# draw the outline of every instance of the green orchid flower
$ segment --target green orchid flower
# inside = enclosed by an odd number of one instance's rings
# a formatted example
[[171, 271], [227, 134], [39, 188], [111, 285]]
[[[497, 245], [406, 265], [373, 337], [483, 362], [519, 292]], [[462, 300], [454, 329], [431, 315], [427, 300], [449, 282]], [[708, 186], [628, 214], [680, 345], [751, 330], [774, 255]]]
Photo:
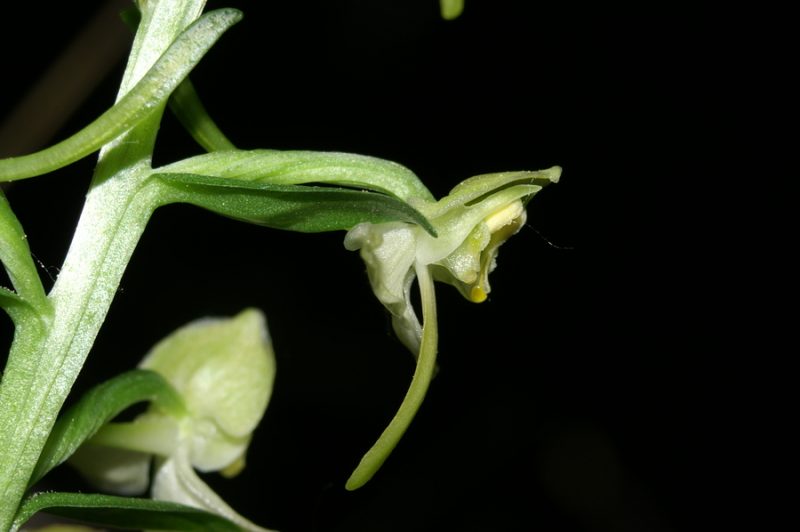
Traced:
[[[495, 268], [499, 246], [524, 225], [526, 218], [525, 205], [545, 184], [557, 182], [562, 171], [558, 166], [547, 170], [532, 172], [515, 172], [481, 175], [465, 180], [438, 202], [421, 197], [409, 198], [409, 203], [427, 218], [435, 230], [435, 237], [418, 225], [402, 222], [375, 224], [363, 223], [352, 228], [345, 237], [344, 245], [349, 250], [360, 250], [373, 291], [392, 316], [393, 328], [401, 342], [417, 357], [417, 366], [408, 391], [397, 413], [374, 445], [364, 456], [346, 484], [347, 489], [356, 489], [368, 481], [388, 457], [409, 425], [424, 398], [434, 372], [438, 340], [434, 280], [453, 285], [470, 301], [478, 303], [485, 301], [491, 291], [488, 276]], [[419, 286], [423, 319], [421, 324], [411, 302], [411, 291], [415, 278]]]
[[161, 411], [153, 407], [129, 423], [109, 423], [98, 432], [70, 460], [91, 482], [108, 491], [128, 495], [143, 493], [151, 482], [149, 475], [151, 459], [155, 458], [155, 472], [152, 479], [152, 498], [196, 507], [224, 517], [246, 530], [257, 531], [267, 530], [249, 521], [230, 508], [194, 471], [217, 472], [232, 477], [244, 468], [245, 456], [253, 432], [263, 415], [271, 395], [275, 371], [274, 357], [264, 318], [259, 310], [249, 309], [230, 319], [203, 319], [182, 327], [156, 345], [140, 364], [141, 368], [157, 372], [167, 380], [178, 393], [184, 404], [184, 410], [178, 413]]

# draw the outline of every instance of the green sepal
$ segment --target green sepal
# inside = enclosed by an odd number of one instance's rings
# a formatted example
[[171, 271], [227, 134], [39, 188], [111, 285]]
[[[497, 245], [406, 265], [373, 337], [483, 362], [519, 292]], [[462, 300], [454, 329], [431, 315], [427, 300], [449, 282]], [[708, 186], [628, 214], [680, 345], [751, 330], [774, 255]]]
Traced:
[[203, 175], [191, 174], [155, 173], [152, 177], [161, 181], [163, 188], [160, 195], [162, 205], [173, 203], [188, 203], [234, 219], [278, 229], [305, 232], [321, 232], [341, 230], [348, 230], [361, 222], [382, 223], [392, 221], [403, 221], [419, 225], [432, 235], [436, 235], [434, 228], [424, 216], [406, 203], [391, 196], [374, 192], [328, 187], [276, 185]]
[[64, 141], [32, 154], [0, 160], [0, 182], [29, 178], [56, 170], [80, 159], [99, 149], [105, 144], [127, 131], [156, 111], [210, 48], [226, 30], [241, 19], [241, 12], [233, 9], [221, 9], [206, 13], [180, 34], [140, 81], [111, 108], [90, 124]]
[[17, 530], [35, 514], [42, 511], [65, 518], [76, 519], [96, 525], [126, 529], [168, 530], [194, 532], [240, 532], [241, 528], [224, 518], [198, 509], [174, 503], [147, 499], [94, 494], [54, 492], [42, 492], [30, 496], [24, 500], [14, 520], [13, 530]]
[[[520, 185], [529, 185], [536, 186], [538, 190], [549, 184], [558, 182], [561, 174], [561, 167], [555, 166], [544, 170], [532, 171], [516, 171], [477, 175], [460, 182], [443, 198], [434, 204], [426, 204], [420, 208], [428, 217], [433, 218], [441, 216], [449, 210], [458, 206], [472, 206], [499, 192], [503, 189]], [[527, 203], [533, 195], [531, 195], [522, 203]]]
[[91, 389], [80, 400], [61, 415], [54, 426], [42, 452], [32, 475], [29, 486], [40, 479], [49, 471], [69, 458], [86, 440], [90, 438], [103, 426], [127, 408], [139, 402], [148, 401], [152, 402], [155, 408], [179, 418], [185, 414], [185, 408], [180, 397], [166, 379], [154, 371], [137, 369], [119, 375]]

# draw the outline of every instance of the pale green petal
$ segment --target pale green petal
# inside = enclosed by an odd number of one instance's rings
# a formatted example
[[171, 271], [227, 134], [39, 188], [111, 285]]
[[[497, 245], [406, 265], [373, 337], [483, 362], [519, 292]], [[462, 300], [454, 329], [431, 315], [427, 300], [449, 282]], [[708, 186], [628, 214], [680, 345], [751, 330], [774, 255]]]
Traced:
[[411, 291], [415, 276], [414, 271], [410, 270], [408, 271], [404, 288], [404, 299], [402, 307], [397, 309], [397, 311], [392, 313], [392, 323], [393, 329], [398, 338], [403, 344], [416, 358], [419, 353], [422, 334], [422, 326], [411, 302]]
[[410, 291], [415, 275], [413, 269], [415, 258], [419, 228], [410, 224], [394, 222], [382, 224], [360, 224], [347, 233], [344, 243], [347, 250], [361, 250], [361, 256], [365, 263], [371, 286], [375, 295], [391, 314], [393, 327], [399, 339], [415, 356], [418, 352], [422, 328], [411, 304]]
[[491, 234], [487, 224], [481, 221], [457, 249], [440, 261], [431, 265], [432, 274], [437, 281], [443, 282], [456, 286], [467, 299], [473, 299], [470, 286], [479, 281], [481, 270], [481, 253], [488, 246], [491, 239]]
[[211, 420], [223, 432], [232, 437], [245, 437], [253, 431], [262, 417], [271, 395], [275, 370], [274, 356], [263, 315], [260, 311], [249, 309], [230, 319], [203, 319], [182, 327], [155, 346], [142, 362], [141, 367], [157, 371], [170, 381], [183, 398], [192, 418]]
[[514, 184], [536, 184], [542, 186], [559, 181], [562, 168], [555, 166], [548, 169], [536, 171], [528, 171], [506, 172], [479, 175], [471, 177], [457, 184], [440, 203], [445, 201], [462, 204], [468, 204], [485, 195], [502, 189]]
[[224, 471], [231, 473], [242, 465], [253, 430], [263, 415], [271, 393], [274, 376], [274, 358], [263, 315], [258, 310], [245, 310], [234, 318], [200, 320], [179, 329], [154, 347], [140, 366], [161, 373], [181, 396], [188, 412], [183, 417], [175, 418], [154, 409], [139, 416], [133, 422], [107, 424], [70, 460], [88, 480], [102, 489], [121, 494], [140, 494], [148, 486], [150, 455], [166, 457], [168, 462], [178, 455], [202, 471]]
[[493, 219], [487, 220], [487, 225], [492, 226], [492, 235], [489, 243], [483, 251], [481, 257], [481, 278], [471, 285], [470, 297], [475, 299], [476, 287], [481, 291], [479, 293], [484, 296], [490, 292], [490, 286], [488, 280], [488, 275], [496, 268], [496, 258], [498, 254], [500, 246], [509, 238], [515, 234], [524, 226], [527, 219], [527, 213], [522, 208], [518, 214], [505, 213], [509, 215], [503, 220], [497, 220], [501, 225], [493, 226]]
[[179, 444], [179, 424], [177, 420], [159, 413], [145, 413], [130, 422], [123, 422], [109, 423], [102, 427], [88, 442], [94, 445], [99, 445], [143, 453], [167, 456], [173, 453]]
[[250, 434], [243, 436], [233, 436], [220, 430], [218, 424], [206, 419], [192, 419], [187, 430], [187, 435], [191, 461], [194, 467], [203, 472], [218, 471], [227, 467], [244, 456], [251, 440]]
[[407, 276], [414, 263], [416, 247], [416, 234], [415, 227], [407, 223], [394, 222], [382, 224], [373, 224], [365, 223], [357, 225], [345, 236], [344, 244], [347, 250], [361, 250], [361, 256], [367, 267], [367, 271], [375, 295], [387, 307], [404, 303]]
[[120, 495], [138, 495], [145, 492], [149, 483], [150, 455], [137, 452], [90, 444], [86, 443], [82, 446], [70, 457], [69, 462], [75, 468], [93, 485], [101, 490]]
[[270, 531], [251, 522], [236, 512], [195, 474], [185, 450], [181, 450], [173, 456], [159, 464], [154, 479], [152, 491], [152, 497], [157, 500], [169, 501], [194, 507], [208, 511], [224, 517], [233, 522], [245, 530], [256, 532], [270, 532]]
[[516, 201], [536, 193], [542, 188], [537, 185], [514, 185], [489, 195], [477, 202], [468, 206], [453, 206], [440, 217], [431, 220], [440, 237], [436, 238], [420, 233], [418, 241], [417, 260], [425, 264], [432, 264], [440, 261], [455, 251], [464, 241], [474, 229], [481, 222]]

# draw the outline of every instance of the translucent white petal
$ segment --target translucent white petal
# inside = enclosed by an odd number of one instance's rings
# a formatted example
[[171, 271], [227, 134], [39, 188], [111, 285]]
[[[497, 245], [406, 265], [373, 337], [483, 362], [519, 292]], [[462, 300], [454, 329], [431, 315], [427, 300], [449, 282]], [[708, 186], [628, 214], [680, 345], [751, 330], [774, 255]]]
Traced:
[[256, 532], [271, 532], [270, 530], [259, 526], [243, 517], [234, 510], [195, 474], [189, 461], [187, 450], [182, 448], [173, 456], [159, 464], [154, 479], [152, 491], [152, 497], [157, 500], [170, 501], [205, 510], [221, 516], [233, 522], [245, 530]]
[[74, 467], [93, 485], [101, 490], [120, 495], [138, 495], [145, 492], [149, 483], [149, 469], [151, 457], [147, 454], [97, 445], [85, 444], [78, 449], [69, 459], [69, 463]]
[[165, 377], [181, 395], [189, 412], [189, 416], [181, 421], [182, 437], [189, 443], [191, 460], [195, 467], [204, 471], [219, 470], [240, 459], [245, 453], [251, 434], [264, 414], [272, 391], [275, 371], [274, 357], [264, 317], [260, 311], [249, 309], [230, 319], [203, 319], [182, 327], [156, 345], [141, 363], [141, 367], [156, 371]]
[[375, 295], [391, 314], [393, 327], [400, 341], [416, 356], [419, 349], [422, 328], [411, 303], [410, 291], [415, 277], [414, 268], [419, 228], [405, 223], [365, 224], [354, 227], [345, 237], [345, 247], [349, 250], [361, 250], [361, 256], [365, 263], [371, 286]]

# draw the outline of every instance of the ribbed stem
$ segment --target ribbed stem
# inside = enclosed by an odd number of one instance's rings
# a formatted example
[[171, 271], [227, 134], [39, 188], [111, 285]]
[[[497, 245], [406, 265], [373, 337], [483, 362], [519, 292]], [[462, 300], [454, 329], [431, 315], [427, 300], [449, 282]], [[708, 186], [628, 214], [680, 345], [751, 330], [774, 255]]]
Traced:
[[[117, 177], [128, 180], [121, 186], [114, 180], [92, 189], [64, 267], [50, 296], [53, 312], [52, 319], [44, 333], [29, 334], [23, 329], [17, 331], [0, 389], [0, 493], [0, 530], [7, 530], [25, 490], [30, 476], [58, 412], [80, 371], [108, 310], [125, 268], [156, 203], [146, 187], [142, 188], [141, 168], [131, 170], [130, 175]], [[140, 186], [132, 189], [134, 182]]]
[[[58, 413], [81, 369], [103, 322], [127, 264], [153, 210], [157, 206], [155, 187], [149, 187], [150, 159], [164, 105], [162, 104], [134, 128], [113, 140], [102, 149], [92, 184], [65, 262], [49, 298], [52, 308], [52, 317], [45, 327], [36, 328], [17, 323], [14, 340], [0, 385], [0, 532], [9, 531], [33, 470]], [[135, 40], [118, 98], [122, 99], [174, 40], [200, 13], [205, 2], [201, 0], [167, 1], [150, 0], [147, 4]]]

